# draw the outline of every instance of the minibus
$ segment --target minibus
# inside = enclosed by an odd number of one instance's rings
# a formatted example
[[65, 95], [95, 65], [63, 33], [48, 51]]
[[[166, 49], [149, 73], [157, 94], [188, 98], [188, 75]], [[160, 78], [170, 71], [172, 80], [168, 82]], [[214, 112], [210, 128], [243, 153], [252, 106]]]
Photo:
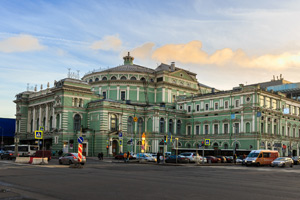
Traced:
[[279, 157], [279, 153], [278, 151], [266, 150], [252, 150], [245, 160], [245, 165], [248, 166], [253, 165], [257, 166], [266, 165], [270, 165], [272, 161]]

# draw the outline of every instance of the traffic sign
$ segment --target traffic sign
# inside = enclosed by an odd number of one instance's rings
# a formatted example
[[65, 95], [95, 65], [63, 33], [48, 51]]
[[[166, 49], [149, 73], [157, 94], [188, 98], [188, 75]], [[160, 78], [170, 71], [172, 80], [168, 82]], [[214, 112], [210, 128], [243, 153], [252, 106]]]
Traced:
[[124, 145], [123, 144], [123, 140], [120, 140], [120, 146]]
[[139, 118], [135, 117], [133, 118], [134, 122], [137, 122], [139, 120], [137, 119]]
[[78, 143], [81, 144], [82, 144], [84, 140], [83, 137], [78, 137]]
[[122, 132], [119, 132], [119, 137], [122, 137]]
[[36, 129], [35, 134], [35, 139], [43, 139], [43, 131], [39, 131], [41, 130], [37, 131]]
[[210, 146], [210, 139], [205, 139], [205, 146]]
[[44, 131], [44, 127], [42, 126], [40, 126], [39, 129], [40, 131]]

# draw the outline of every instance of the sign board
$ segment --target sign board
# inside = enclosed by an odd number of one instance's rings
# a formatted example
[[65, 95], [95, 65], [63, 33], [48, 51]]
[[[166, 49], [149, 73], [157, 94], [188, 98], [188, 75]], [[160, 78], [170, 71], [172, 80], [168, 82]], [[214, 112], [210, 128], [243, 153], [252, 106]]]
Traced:
[[231, 119], [235, 119], [235, 114], [231, 114]]
[[261, 112], [257, 112], [257, 117], [261, 117]]
[[120, 142], [120, 146], [124, 145], [123, 144], [123, 140], [118, 141]]
[[205, 146], [210, 146], [210, 139], [205, 139]]
[[119, 132], [119, 137], [122, 137], [122, 132]]
[[82, 144], [84, 140], [83, 137], [78, 137], [78, 143], [81, 144]]
[[39, 131], [35, 131], [35, 139], [43, 139], [43, 131], [37, 130]]
[[42, 126], [40, 126], [39, 129], [40, 131], [44, 131], [44, 127]]

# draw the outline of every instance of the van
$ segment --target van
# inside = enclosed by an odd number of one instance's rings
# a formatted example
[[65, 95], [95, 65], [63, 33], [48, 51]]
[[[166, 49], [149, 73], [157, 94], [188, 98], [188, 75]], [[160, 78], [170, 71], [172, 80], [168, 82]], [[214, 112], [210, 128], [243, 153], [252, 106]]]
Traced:
[[271, 162], [280, 156], [278, 151], [264, 150], [252, 150], [245, 160], [245, 165], [248, 166], [253, 165], [257, 166], [264, 165], [271, 165]]
[[33, 156], [36, 157], [42, 157], [40, 158], [44, 157], [47, 157], [49, 162], [51, 159], [51, 151], [49, 150], [39, 150], [37, 151], [36, 152]]

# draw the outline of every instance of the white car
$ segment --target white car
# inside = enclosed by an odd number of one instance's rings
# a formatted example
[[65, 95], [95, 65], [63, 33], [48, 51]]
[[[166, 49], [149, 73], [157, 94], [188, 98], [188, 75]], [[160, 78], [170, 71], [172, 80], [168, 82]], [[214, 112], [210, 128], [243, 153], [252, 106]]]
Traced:
[[136, 159], [141, 160], [145, 160], [149, 162], [155, 162], [158, 160], [150, 154], [146, 153], [139, 153], [136, 155]]
[[191, 152], [185, 152], [178, 155], [183, 156], [189, 159], [189, 162], [195, 162], [195, 160], [196, 154]]

